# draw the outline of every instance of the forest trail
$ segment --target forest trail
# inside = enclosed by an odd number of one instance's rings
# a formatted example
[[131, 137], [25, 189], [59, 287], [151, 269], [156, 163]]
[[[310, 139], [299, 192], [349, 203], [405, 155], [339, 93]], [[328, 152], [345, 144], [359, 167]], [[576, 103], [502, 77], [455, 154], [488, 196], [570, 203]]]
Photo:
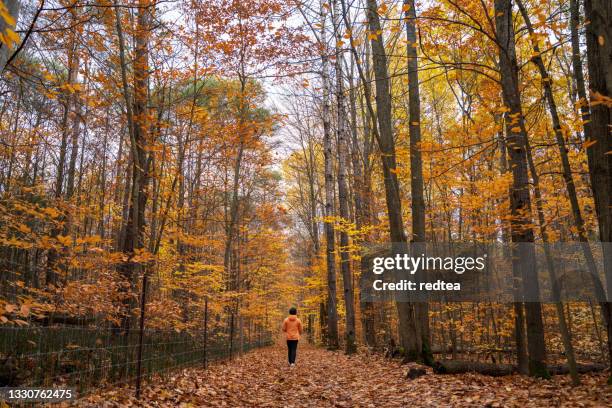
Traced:
[[358, 354], [350, 357], [340, 352], [331, 352], [304, 344], [298, 349], [297, 367], [290, 369], [286, 363], [286, 350], [282, 344], [250, 352], [233, 361], [213, 365], [207, 371], [200, 368], [185, 369], [163, 381], [155, 381], [144, 389], [141, 402], [134, 401], [132, 390], [118, 389], [90, 397], [78, 405], [84, 407], [142, 406], [147, 407], [285, 407], [289, 408], [308, 407], [450, 407], [527, 407], [564, 406], [599, 407], [612, 406], [612, 396], [605, 386], [605, 374], [583, 376], [583, 385], [573, 389], [569, 387], [569, 376], [557, 376], [549, 381], [517, 376], [494, 378], [476, 374], [448, 375], [435, 375], [431, 373], [413, 380], [405, 378], [407, 368], [396, 361], [389, 361], [377, 355]]

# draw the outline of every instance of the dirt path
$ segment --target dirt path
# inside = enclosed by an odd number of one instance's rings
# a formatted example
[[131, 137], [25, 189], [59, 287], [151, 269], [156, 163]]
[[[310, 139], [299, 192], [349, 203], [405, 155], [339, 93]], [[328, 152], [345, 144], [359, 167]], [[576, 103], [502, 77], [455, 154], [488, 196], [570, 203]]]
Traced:
[[187, 369], [166, 380], [154, 382], [143, 391], [143, 402], [138, 404], [128, 395], [133, 395], [133, 390], [121, 389], [91, 397], [79, 406], [100, 406], [203, 407], [425, 407], [521, 407], [579, 406], [600, 407], [612, 406], [612, 387], [605, 385], [605, 374], [581, 377], [585, 385], [571, 390], [568, 377], [558, 376], [552, 381], [534, 380], [518, 376], [494, 378], [471, 374], [444, 376], [429, 374], [414, 380], [405, 379], [406, 367], [379, 357], [362, 355], [351, 357], [311, 347], [301, 347], [298, 351], [297, 367], [287, 368], [285, 349], [278, 346], [254, 351], [231, 362], [215, 365], [207, 370]]

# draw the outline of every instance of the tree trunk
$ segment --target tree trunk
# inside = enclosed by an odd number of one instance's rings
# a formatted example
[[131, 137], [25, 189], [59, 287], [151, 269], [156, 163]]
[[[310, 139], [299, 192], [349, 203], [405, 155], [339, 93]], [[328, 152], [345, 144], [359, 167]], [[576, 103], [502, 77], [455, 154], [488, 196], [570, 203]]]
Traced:
[[[404, 0], [406, 23], [407, 53], [409, 108], [410, 165], [411, 177], [412, 240], [424, 253], [426, 240], [425, 225], [425, 213], [423, 169], [422, 156], [420, 149], [421, 138], [420, 119], [420, 106], [416, 27], [416, 12], [414, 0]], [[426, 301], [415, 304], [415, 311], [417, 323], [420, 328], [420, 341], [419, 350], [408, 351], [417, 353], [418, 359], [428, 365], [434, 361], [431, 352], [429, 326], [429, 305]]]
[[527, 134], [525, 128], [520, 99], [518, 72], [512, 16], [511, 0], [495, 0], [495, 9], [496, 37], [499, 49], [499, 64], [504, 105], [508, 108], [506, 124], [507, 132], [507, 142], [513, 179], [510, 197], [512, 219], [511, 226], [512, 243], [519, 243], [513, 249], [512, 267], [515, 272], [521, 274], [523, 291], [529, 301], [525, 303], [529, 368], [530, 375], [541, 377], [548, 377], [545, 362], [546, 355], [543, 326], [540, 303], [533, 300], [539, 299], [539, 286], [535, 266], [535, 250], [533, 246], [534, 238], [531, 216], [531, 206], [526, 155]]
[[[374, 221], [372, 210], [372, 167], [370, 157], [372, 152], [373, 134], [378, 135], [375, 123], [373, 132], [370, 124], [374, 114], [370, 99], [371, 94], [369, 66], [370, 55], [368, 42], [365, 43], [365, 74], [353, 41], [345, 2], [341, 0], [343, 20], [349, 32], [352, 61], [357, 68], [364, 90], [363, 95], [360, 99], [361, 108], [364, 112], [362, 116], [363, 124], [363, 150], [361, 150], [358, 140], [355, 95], [352, 78], [352, 72], [349, 78], [352, 125], [352, 153], [353, 175], [355, 190], [354, 196], [355, 204], [355, 220], [357, 228], [361, 229], [364, 225], [371, 225]], [[375, 322], [375, 310], [373, 302], [361, 298], [360, 303], [362, 325], [366, 344], [371, 347], [376, 347]], [[367, 274], [368, 265], [361, 263], [360, 287], [364, 287], [364, 278]], [[371, 240], [371, 233], [363, 238], [366, 242]], [[364, 109], [363, 99], [366, 99], [367, 109]]]
[[[131, 261], [137, 249], [143, 248], [144, 222], [145, 207], [147, 198], [146, 191], [148, 161], [147, 157], [148, 129], [148, 77], [149, 73], [148, 58], [148, 45], [150, 33], [151, 5], [147, 0], [140, 0], [135, 37], [134, 64], [134, 91], [133, 102], [128, 87], [125, 47], [120, 13], [120, 9], [115, 2], [116, 24], [119, 43], [123, 90], [126, 107], [132, 154], [132, 164], [131, 169], [132, 183], [129, 200], [127, 219], [124, 223], [124, 238], [122, 244], [122, 252], [127, 255], [128, 259], [117, 268], [125, 280], [132, 286], [135, 282], [135, 274], [139, 265]], [[130, 325], [130, 309], [133, 302], [129, 296], [125, 301], [125, 315], [122, 327], [128, 331]]]
[[[612, 292], [612, 156], [612, 139], [611, 135], [612, 123], [612, 48], [612, 3], [608, 0], [585, 0], [584, 4], [585, 12], [585, 18], [589, 23], [586, 27], [586, 35], [589, 83], [591, 97], [590, 130], [592, 134], [591, 145], [587, 147], [589, 163], [589, 170], [599, 226], [600, 239], [603, 245], [604, 269], [606, 279], [607, 301], [603, 306], [607, 324], [609, 364], [612, 368], [612, 304], [610, 300]], [[611, 375], [608, 383], [612, 383]]]
[[[348, 132], [344, 96], [343, 54], [339, 45], [342, 38], [338, 16], [338, 1], [334, 0], [333, 6], [334, 10], [332, 16], [336, 42], [336, 57], [335, 61], [336, 79], [337, 120], [338, 188], [339, 215], [344, 222], [350, 222], [349, 207], [349, 201], [347, 181], [348, 151]], [[352, 354], [356, 352], [355, 307], [351, 263], [349, 235], [345, 228], [340, 233], [340, 244], [341, 268], [343, 280], [345, 307], [345, 326], [346, 354]]]
[[[484, 375], [493, 376], [505, 376], [510, 375], [518, 371], [518, 367], [508, 364], [496, 364], [484, 362], [457, 360], [441, 360], [434, 363], [434, 373], [439, 374], [460, 374], [474, 372]], [[578, 373], [585, 373], [603, 371], [605, 366], [598, 364], [579, 364], [576, 368]], [[552, 365], [547, 368], [552, 375], [563, 375], [569, 372], [568, 366], [563, 365]]]
[[309, 139], [308, 144], [308, 153], [309, 161], [308, 159], [309, 167], [308, 171], [309, 177], [309, 192], [310, 208], [311, 233], [313, 245], [314, 258], [318, 259], [320, 250], [319, 225], [317, 218], [317, 194], [315, 190], [315, 186], [318, 179], [313, 142]]
[[[562, 172], [569, 199], [575, 226], [577, 230], [578, 236], [592, 282], [596, 292], [597, 299], [605, 299], [605, 292], [601, 283], [595, 260], [589, 244], [584, 221], [578, 200], [576, 189], [573, 178], [564, 135], [557, 109], [557, 105], [555, 101], [551, 83], [552, 81], [541, 57], [541, 52], [535, 39], [533, 43], [534, 55], [531, 60], [537, 67], [542, 79], [542, 84], [550, 113], [556, 140], [560, 155], [562, 164]], [[535, 33], [528, 14], [521, 0], [516, 0], [529, 32], [532, 37]]]
[[[580, 41], [578, 27], [580, 23], [579, 0], [570, 0], [570, 33], [572, 52], [572, 62], [573, 72], [576, 83], [576, 89], [583, 127], [585, 140], [592, 140], [590, 120], [590, 115], [589, 102], [587, 98], [580, 48]], [[587, 154], [590, 154], [591, 150], [587, 148]]]
[[[371, 37], [372, 57], [376, 88], [376, 100], [378, 123], [378, 142], [380, 150], [384, 181], [386, 203], [391, 241], [397, 245], [404, 246], [407, 242], [403, 224], [399, 182], [396, 173], [396, 165], [395, 144], [392, 125], [390, 88], [387, 65], [387, 60], [377, 4], [376, 0], [367, 0], [367, 17], [370, 33], [374, 33]], [[416, 323], [413, 304], [407, 302], [397, 302], [396, 305], [398, 313], [400, 342], [404, 350], [418, 350]]]
[[[332, 139], [330, 117], [330, 107], [329, 103], [330, 87], [328, 68], [328, 59], [326, 45], [325, 16], [326, 12], [324, 7], [321, 7], [321, 32], [320, 32], [322, 48], [322, 63], [321, 72], [323, 92], [323, 104], [324, 152], [325, 180], [324, 184], [325, 192], [325, 217], [334, 217], [334, 193]], [[331, 220], [326, 220], [325, 224], [326, 246], [327, 278], [327, 346], [331, 349], [335, 349], [339, 348], [338, 329], [337, 300], [335, 258], [335, 241], [333, 225]]]
[[551, 284], [551, 289], [559, 323], [559, 327], [566, 358], [567, 358], [569, 370], [573, 385], [579, 385], [580, 381], [577, 373], [575, 355], [570, 334], [568, 329], [563, 306], [560, 295], [560, 289], [553, 258], [548, 244], [549, 240], [544, 213], [538, 175], [533, 158], [531, 149], [528, 143], [527, 148], [527, 157], [534, 187], [536, 208], [541, 236], [543, 244], [546, 262]]

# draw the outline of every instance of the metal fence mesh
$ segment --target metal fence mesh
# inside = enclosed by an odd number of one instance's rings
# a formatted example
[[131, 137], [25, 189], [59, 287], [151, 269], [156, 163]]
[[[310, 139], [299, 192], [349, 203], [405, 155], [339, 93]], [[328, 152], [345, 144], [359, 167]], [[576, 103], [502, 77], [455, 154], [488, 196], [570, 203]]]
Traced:
[[[63, 386], [75, 388], [79, 396], [84, 396], [101, 387], [129, 383], [136, 379], [138, 363], [139, 329], [124, 331], [112, 328], [100, 328], [60, 326], [47, 327], [42, 326], [0, 326], [0, 386], [15, 386], [34, 387]], [[149, 378], [154, 374], [162, 374], [181, 368], [199, 365], [204, 366], [209, 362], [229, 358], [241, 348], [245, 351], [271, 344], [270, 334], [261, 332], [243, 341], [241, 347], [225, 333], [213, 330], [205, 336], [203, 331], [194, 333], [165, 330], [144, 330], [142, 343], [141, 368], [141, 378]]]

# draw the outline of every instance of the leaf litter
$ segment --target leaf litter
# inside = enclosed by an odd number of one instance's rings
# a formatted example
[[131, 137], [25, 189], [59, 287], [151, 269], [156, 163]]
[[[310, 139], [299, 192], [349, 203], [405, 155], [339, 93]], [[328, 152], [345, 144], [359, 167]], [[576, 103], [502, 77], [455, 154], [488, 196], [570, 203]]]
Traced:
[[406, 377], [407, 366], [380, 356], [364, 353], [351, 356], [305, 345], [299, 348], [296, 368], [287, 367], [285, 349], [279, 345], [247, 353], [231, 361], [214, 364], [206, 370], [196, 367], [183, 370], [165, 378], [154, 379], [145, 385], [140, 402], [133, 398], [134, 390], [130, 387], [118, 388], [91, 395], [74, 405], [84, 407], [263, 407], [309, 408], [338, 407], [492, 407], [612, 407], [612, 386], [606, 385], [607, 373], [581, 375], [582, 385], [572, 388], [569, 376], [556, 376], [551, 380], [535, 379], [523, 376], [489, 377], [474, 373], [451, 375], [435, 375], [429, 369], [425, 375], [412, 380]]

